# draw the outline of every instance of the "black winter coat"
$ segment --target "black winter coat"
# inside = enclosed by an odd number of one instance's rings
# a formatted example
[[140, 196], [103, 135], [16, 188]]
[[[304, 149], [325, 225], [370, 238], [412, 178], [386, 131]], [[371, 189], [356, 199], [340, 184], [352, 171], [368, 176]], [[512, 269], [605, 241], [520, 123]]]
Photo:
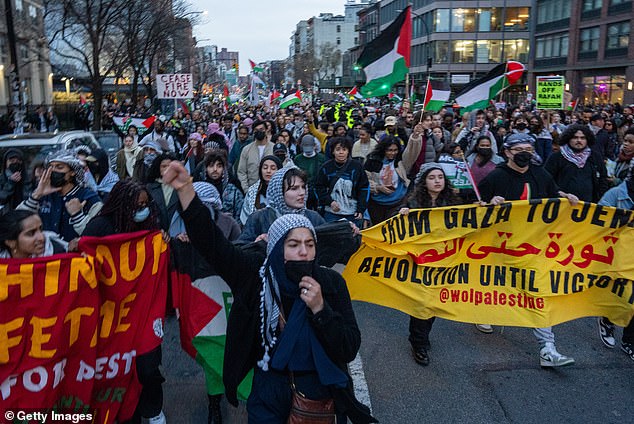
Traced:
[[[259, 270], [265, 258], [260, 254], [252, 252], [247, 253], [224, 238], [221, 231], [213, 222], [209, 211], [196, 196], [189, 206], [181, 214], [184, 221], [192, 244], [205, 259], [214, 266], [217, 272], [231, 288], [234, 298], [227, 324], [227, 335], [224, 359], [223, 378], [227, 399], [232, 404], [237, 406], [237, 387], [264, 353], [260, 331], [260, 293], [262, 286]], [[320, 283], [324, 297], [324, 309], [315, 315], [308, 311], [309, 321], [324, 349], [333, 362], [346, 372], [346, 364], [354, 359], [360, 347], [360, 334], [345, 281], [337, 272], [318, 266], [314, 278]], [[355, 414], [354, 396], [350, 396], [352, 392], [352, 385], [338, 394], [333, 393], [338, 413], [345, 413], [349, 416]], [[358, 422], [372, 422], [368, 419]]]

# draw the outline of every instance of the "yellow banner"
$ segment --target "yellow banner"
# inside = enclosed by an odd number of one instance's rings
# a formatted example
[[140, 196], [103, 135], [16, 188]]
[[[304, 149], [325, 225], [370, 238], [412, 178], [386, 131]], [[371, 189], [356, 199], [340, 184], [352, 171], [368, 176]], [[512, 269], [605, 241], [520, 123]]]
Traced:
[[567, 200], [555, 199], [511, 202], [496, 206], [468, 205], [444, 208], [413, 210], [406, 216], [398, 215], [362, 232], [363, 244], [347, 264], [344, 274], [352, 298], [393, 308], [420, 318], [439, 317], [456, 321], [530, 327], [544, 327], [586, 316], [605, 316], [618, 325], [626, 326], [634, 314], [634, 261], [630, 255], [634, 242], [634, 212], [582, 202], [573, 208]]

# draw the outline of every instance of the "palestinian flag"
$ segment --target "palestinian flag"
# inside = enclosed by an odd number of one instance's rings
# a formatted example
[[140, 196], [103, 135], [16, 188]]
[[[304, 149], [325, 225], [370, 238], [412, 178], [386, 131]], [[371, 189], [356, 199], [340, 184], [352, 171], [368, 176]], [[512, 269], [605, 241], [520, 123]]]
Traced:
[[249, 63], [251, 67], [252, 72], [256, 73], [259, 72], [263, 72], [263, 68], [262, 67], [258, 67], [256, 63], [250, 59], [249, 58]]
[[[173, 302], [179, 313], [180, 341], [183, 349], [204, 368], [207, 392], [211, 395], [224, 394], [224, 388], [222, 380], [227, 321], [233, 298], [230, 288], [214, 269], [190, 244], [173, 239], [169, 246], [173, 256], [174, 269], [171, 277]], [[251, 385], [252, 371], [238, 387], [238, 397], [245, 400], [248, 396]]]
[[495, 97], [508, 87], [516, 83], [520, 80], [525, 69], [524, 65], [518, 62], [510, 61], [509, 62], [500, 64], [494, 68], [482, 78], [473, 81], [466, 85], [461, 92], [456, 95], [455, 101], [461, 108], [463, 112], [486, 108]]
[[380, 35], [366, 46], [358, 59], [357, 64], [362, 67], [366, 75], [366, 83], [361, 89], [361, 93], [365, 98], [381, 96], [388, 94], [394, 84], [404, 80], [409, 71], [412, 34], [411, 9], [409, 5]]
[[301, 101], [301, 93], [298, 89], [296, 92], [289, 95], [283, 98], [279, 106], [280, 109], [286, 108], [294, 104], [302, 102]]
[[359, 92], [358, 88], [355, 85], [347, 94], [347, 95], [349, 98], [353, 98], [362, 99], [363, 97]]
[[567, 110], [574, 112], [576, 110], [577, 104], [579, 99], [577, 98], [576, 100], [569, 102], [567, 106]]
[[119, 128], [124, 134], [127, 133], [129, 127], [132, 125], [136, 126], [138, 135], [141, 136], [149, 129], [156, 119], [156, 116], [151, 116], [147, 118], [135, 118], [123, 116], [113, 116], [113, 123], [119, 127]]
[[270, 102], [272, 102], [276, 99], [280, 97], [282, 97], [281, 96], [280, 92], [275, 89], [274, 89], [270, 95]]
[[423, 110], [434, 112], [440, 111], [445, 104], [449, 99], [451, 92], [446, 83], [428, 79], [423, 102]]
[[399, 102], [402, 101], [402, 98], [396, 94], [390, 92], [389, 94], [388, 92], [388, 99], [391, 101]]

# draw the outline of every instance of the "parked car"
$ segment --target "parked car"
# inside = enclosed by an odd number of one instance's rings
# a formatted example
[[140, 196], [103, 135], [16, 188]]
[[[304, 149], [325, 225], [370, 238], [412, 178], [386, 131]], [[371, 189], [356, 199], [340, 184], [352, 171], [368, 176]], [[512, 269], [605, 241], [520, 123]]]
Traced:
[[29, 174], [32, 172], [31, 166], [34, 161], [39, 159], [45, 160], [48, 155], [56, 151], [64, 149], [73, 149], [81, 145], [88, 146], [91, 150], [100, 148], [101, 147], [94, 135], [89, 132], [79, 131], [67, 131], [69, 132], [47, 133], [39, 133], [15, 135], [8, 135], [0, 136], [0, 158], [4, 157], [4, 154], [8, 148], [17, 148], [23, 152], [25, 164], [25, 168]]

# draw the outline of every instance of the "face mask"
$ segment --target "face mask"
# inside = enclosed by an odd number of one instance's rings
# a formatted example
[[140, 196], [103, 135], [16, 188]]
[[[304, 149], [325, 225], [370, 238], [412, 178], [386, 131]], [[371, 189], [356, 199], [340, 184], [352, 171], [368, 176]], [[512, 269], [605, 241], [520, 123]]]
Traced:
[[315, 154], [315, 150], [313, 146], [307, 146], [303, 145], [302, 148], [303, 155], [307, 157], [311, 157]]
[[522, 122], [515, 124], [515, 128], [521, 131], [525, 130], [527, 126], [527, 124]]
[[284, 162], [286, 159], [286, 154], [282, 153], [283, 154], [275, 154], [275, 156], [279, 159], [280, 159], [281, 162]]
[[266, 135], [265, 131], [261, 131], [259, 130], [254, 132], [254, 138], [259, 141], [264, 140], [264, 139]]
[[481, 156], [486, 157], [491, 157], [492, 155], [492, 149], [490, 148], [478, 148], [477, 151]]
[[151, 166], [153, 161], [157, 158], [158, 155], [155, 153], [150, 153], [145, 155], [143, 160], [145, 165], [149, 167], [150, 166]]
[[50, 175], [50, 182], [51, 186], [56, 187], [60, 187], [64, 186], [66, 182], [65, 178], [66, 174], [61, 172], [53, 171]]
[[532, 153], [528, 152], [519, 152], [514, 155], [513, 160], [518, 167], [523, 168], [529, 165], [530, 162], [532, 157]]
[[148, 218], [150, 214], [150, 210], [149, 207], [145, 207], [145, 208], [138, 210], [133, 217], [133, 221], [137, 223], [139, 223], [143, 222]]
[[20, 163], [13, 163], [8, 166], [8, 170], [12, 173], [14, 173], [18, 172], [22, 170], [22, 164]]
[[539, 131], [539, 126], [537, 125], [531, 125], [531, 132], [535, 134], [536, 134], [541, 131]]
[[314, 264], [314, 260], [308, 261], [292, 261], [290, 260], [285, 262], [285, 270], [287, 278], [292, 282], [298, 284], [304, 276], [312, 276]]

